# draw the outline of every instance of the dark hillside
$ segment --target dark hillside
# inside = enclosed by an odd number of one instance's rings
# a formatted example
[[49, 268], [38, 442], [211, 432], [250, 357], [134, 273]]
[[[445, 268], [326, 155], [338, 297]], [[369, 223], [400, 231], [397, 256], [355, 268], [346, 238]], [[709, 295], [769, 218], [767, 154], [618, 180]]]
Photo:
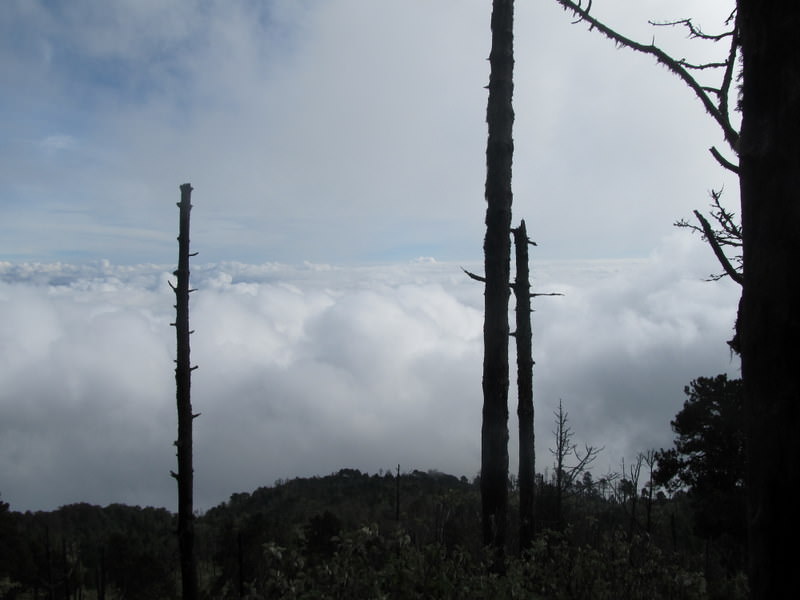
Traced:
[[[743, 598], [744, 589], [742, 573], [726, 573], [720, 565], [721, 542], [701, 538], [692, 528], [692, 505], [685, 493], [658, 494], [649, 505], [625, 479], [592, 481], [589, 476], [567, 491], [563, 507], [564, 523], [560, 528], [554, 512], [554, 484], [538, 476], [536, 488], [537, 529], [530, 556], [509, 559], [504, 579], [490, 574], [481, 542], [479, 483], [433, 471], [404, 473], [398, 478], [391, 472], [370, 475], [349, 468], [327, 476], [285, 481], [247, 493], [240, 493], [196, 518], [198, 573], [201, 592], [208, 598], [459, 598], [514, 597], [595, 599], [628, 598]], [[175, 516], [165, 509], [75, 504], [50, 512], [22, 513], [0, 510], [0, 600], [179, 599], [179, 568]], [[514, 484], [509, 487], [511, 516], [517, 511], [518, 491]], [[508, 540], [508, 557], [515, 556], [517, 539]]]

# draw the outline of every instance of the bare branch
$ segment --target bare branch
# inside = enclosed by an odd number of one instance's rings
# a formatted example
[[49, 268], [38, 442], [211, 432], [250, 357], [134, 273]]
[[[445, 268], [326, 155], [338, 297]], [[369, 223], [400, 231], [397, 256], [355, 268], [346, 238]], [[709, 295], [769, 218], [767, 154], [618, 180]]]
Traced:
[[718, 260], [722, 266], [726, 274], [734, 281], [740, 285], [743, 285], [743, 276], [731, 264], [721, 247], [716, 235], [709, 222], [699, 211], [695, 210], [694, 213], [699, 222], [701, 223], [705, 238], [711, 246]]
[[486, 278], [475, 274], [461, 267], [463, 272], [472, 279], [484, 283], [486, 283]]
[[[692, 89], [707, 111], [715, 120], [722, 129], [725, 139], [734, 150], [738, 147], [739, 134], [731, 124], [728, 113], [720, 107], [727, 107], [727, 100], [718, 106], [714, 102], [709, 95], [708, 91], [703, 88], [682, 63], [669, 55], [653, 43], [648, 45], [637, 42], [620, 34], [595, 18], [590, 13], [591, 3], [584, 9], [581, 2], [575, 2], [571, 0], [556, 0], [565, 10], [569, 10], [578, 17], [577, 22], [586, 22], [589, 26], [590, 30], [595, 28], [618, 45], [655, 57], [657, 61], [664, 65], [681, 79]], [[734, 43], [737, 37], [733, 35]], [[737, 44], [731, 44], [734, 49]]]
[[597, 448], [584, 444], [584, 450], [582, 456], [576, 448], [573, 448], [573, 453], [578, 462], [573, 466], [568, 468], [568, 474], [571, 481], [575, 479], [577, 475], [583, 472], [596, 458], [604, 449], [604, 447]]
[[[696, 64], [690, 63], [685, 59], [681, 59], [676, 61], [682, 66], [688, 69], [697, 70], [703, 70], [717, 68], [723, 68], [727, 67], [727, 62], [719, 62]], [[703, 90], [710, 91], [716, 93], [720, 93], [716, 88], [704, 87]]]
[[686, 228], [701, 235], [704, 235], [702, 228], [695, 225], [691, 223], [684, 219], [681, 219], [673, 223], [673, 226], [681, 228]]
[[684, 26], [689, 30], [689, 37], [692, 38], [702, 39], [712, 41], [718, 41], [734, 35], [734, 31], [727, 31], [720, 34], [706, 34], [698, 27], [694, 25], [692, 19], [688, 18], [672, 21], [657, 22], [655, 21], [648, 21], [650, 25], [657, 27]]
[[737, 8], [733, 8], [733, 9], [729, 15], [725, 22], [726, 25], [728, 25], [732, 22], [734, 22], [737, 14]]
[[726, 115], [730, 113], [728, 102], [730, 95], [730, 90], [733, 79], [733, 71], [739, 46], [738, 24], [736, 20], [737, 13], [735, 8], [725, 23], [729, 23], [733, 20], [734, 24], [728, 56], [726, 69], [723, 78], [719, 103], [719, 108], [722, 113]]
[[710, 190], [712, 201], [710, 214], [719, 228], [712, 228], [708, 220], [698, 211], [693, 211], [701, 226], [691, 223], [684, 219], [675, 222], [674, 226], [689, 229], [700, 234], [711, 246], [724, 270], [721, 274], [709, 276], [709, 280], [716, 281], [726, 276], [730, 276], [735, 281], [741, 284], [743, 259], [740, 252], [731, 259], [724, 255], [723, 251], [724, 247], [739, 249], [742, 247], [742, 229], [735, 213], [725, 208], [720, 202], [723, 190]]
[[717, 232], [717, 237], [723, 245], [742, 247], [742, 231], [741, 227], [736, 221], [736, 215], [725, 208], [721, 205], [720, 200], [722, 194], [722, 190], [717, 191], [713, 190], [710, 193], [713, 200], [711, 214], [717, 222], [722, 228], [722, 232]]
[[739, 174], [739, 167], [733, 163], [727, 160], [717, 149], [718, 148], [712, 146], [709, 150], [710, 152], [720, 165], [737, 175]]

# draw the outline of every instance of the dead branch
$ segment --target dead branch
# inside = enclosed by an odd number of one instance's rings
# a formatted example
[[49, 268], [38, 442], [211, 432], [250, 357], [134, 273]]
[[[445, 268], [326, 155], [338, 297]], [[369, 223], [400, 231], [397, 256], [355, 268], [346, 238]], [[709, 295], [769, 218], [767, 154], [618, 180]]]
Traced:
[[710, 214], [716, 222], [718, 229], [714, 229], [708, 220], [698, 210], [692, 211], [700, 224], [699, 226], [682, 219], [673, 224], [677, 227], [686, 228], [701, 235], [711, 246], [724, 271], [722, 274], [708, 276], [709, 280], [716, 281], [727, 275], [741, 285], [742, 281], [742, 259], [741, 255], [734, 256], [732, 261], [724, 254], [723, 247], [742, 248], [742, 231], [735, 214], [721, 205], [722, 190], [711, 190], [712, 201]]
[[740, 285], [743, 285], [743, 276], [732, 265], [723, 251], [716, 235], [709, 222], [699, 211], [695, 210], [694, 213], [696, 217], [701, 224], [705, 238], [711, 246], [718, 260], [722, 266], [726, 274], [734, 281]]
[[468, 276], [472, 279], [484, 283], [486, 283], [486, 278], [475, 274], [461, 267], [462, 271]]
[[671, 27], [684, 26], [689, 32], [689, 37], [692, 38], [714, 41], [719, 41], [727, 37], [734, 35], [734, 31], [728, 31], [718, 34], [706, 34], [697, 26], [695, 26], [691, 18], [659, 22], [650, 20], [648, 23], [653, 26], [658, 27]]
[[733, 163], [727, 160], [717, 149], [718, 148], [712, 146], [709, 150], [712, 155], [717, 161], [721, 166], [734, 173], [738, 176], [739, 174], [739, 167]]
[[[727, 62], [717, 62], [696, 64], [690, 63], [684, 58], [678, 60], [679, 64], [688, 69], [697, 70], [702, 70], [719, 68], [723, 68], [727, 67]], [[704, 87], [703, 89], [711, 93], [719, 94], [721, 91], [716, 88]]]
[[556, 0], [563, 8], [573, 13], [577, 18], [576, 22], [583, 22], [589, 25], [590, 30], [595, 28], [619, 46], [623, 46], [638, 52], [654, 56], [658, 62], [665, 66], [682, 80], [695, 94], [701, 102], [706, 110], [719, 125], [727, 142], [735, 151], [738, 147], [739, 133], [731, 124], [728, 112], [728, 95], [730, 84], [728, 73], [733, 67], [733, 61], [730, 57], [735, 55], [735, 51], [738, 46], [738, 41], [735, 27], [731, 35], [732, 43], [725, 75], [723, 79], [723, 85], [715, 93], [719, 98], [719, 103], [715, 104], [708, 92], [693, 76], [684, 61], [675, 59], [653, 43], [645, 44], [636, 41], [622, 35], [590, 14], [591, 2], [584, 9], [582, 0], [575, 2], [571, 0]]

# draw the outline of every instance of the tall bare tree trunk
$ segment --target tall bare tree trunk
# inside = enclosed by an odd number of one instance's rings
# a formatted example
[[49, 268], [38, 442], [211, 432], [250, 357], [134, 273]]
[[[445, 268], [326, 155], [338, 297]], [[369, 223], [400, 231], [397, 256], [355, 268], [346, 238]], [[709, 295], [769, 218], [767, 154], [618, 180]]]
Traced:
[[179, 258], [178, 267], [174, 274], [177, 278], [177, 285], [173, 287], [176, 297], [176, 322], [177, 356], [175, 372], [178, 421], [178, 438], [175, 444], [177, 448], [178, 472], [171, 474], [177, 479], [178, 489], [178, 534], [182, 587], [182, 599], [187, 600], [196, 600], [198, 596], [197, 576], [194, 549], [193, 478], [193, 447], [192, 430], [193, 418], [190, 391], [192, 368], [190, 362], [189, 297], [190, 292], [189, 281], [190, 274], [189, 267], [189, 241], [191, 198], [192, 186], [187, 183], [180, 186], [182, 200], [178, 204], [180, 210], [179, 243]]
[[492, 43], [490, 58], [491, 69], [487, 112], [488, 138], [486, 155], [487, 167], [485, 196], [487, 201], [485, 251], [485, 312], [484, 331], [482, 457], [481, 473], [482, 525], [484, 544], [496, 550], [496, 566], [502, 567], [505, 545], [508, 496], [508, 398], [509, 376], [508, 356], [509, 332], [508, 314], [510, 270], [510, 242], [512, 191], [511, 185], [513, 146], [512, 131], [514, 116], [512, 104], [513, 88], [513, 0], [493, 0], [491, 23]]
[[797, 281], [797, 270], [800, 263], [800, 54], [797, 43], [800, 26], [800, 2], [738, 0], [742, 52], [742, 73], [740, 167], [744, 283], [739, 326], [743, 381], [748, 429], [746, 479], [748, 501], [750, 597], [758, 599], [787, 597], [796, 586], [795, 579], [797, 534], [800, 529], [800, 514], [795, 503], [800, 479], [800, 380], [796, 374], [800, 360], [800, 286]]
[[516, 262], [516, 275], [513, 289], [516, 300], [515, 316], [516, 320], [516, 331], [514, 336], [516, 341], [517, 355], [519, 451], [518, 483], [519, 487], [519, 544], [521, 553], [530, 548], [533, 540], [534, 530], [534, 475], [535, 471], [534, 414], [532, 381], [533, 376], [531, 305], [528, 247], [530, 241], [527, 235], [525, 222], [523, 219], [519, 227], [513, 230]]

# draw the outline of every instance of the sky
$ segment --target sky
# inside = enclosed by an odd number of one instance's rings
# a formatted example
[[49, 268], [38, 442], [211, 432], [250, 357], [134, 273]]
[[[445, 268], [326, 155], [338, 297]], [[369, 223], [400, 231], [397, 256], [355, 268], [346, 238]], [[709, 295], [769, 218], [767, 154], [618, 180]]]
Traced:
[[[197, 507], [202, 510], [277, 479], [326, 474], [348, 466], [375, 473], [380, 469], [434, 469], [473, 477], [480, 466], [482, 289], [460, 270], [482, 271], [490, 1], [486, 0], [250, 0], [71, 2], [8, 0], [0, 13], [0, 374], [0, 496], [16, 510], [50, 509], [76, 501], [174, 506], [175, 430], [171, 273], [176, 263], [179, 184], [193, 184], [192, 267], [193, 389]], [[648, 449], [671, 445], [669, 421], [683, 404], [683, 387], [696, 377], [739, 372], [728, 348], [739, 293], [735, 283], [703, 281], [719, 268], [701, 239], [671, 225], [709, 204], [708, 190], [724, 188], [723, 200], [736, 210], [738, 183], [716, 164], [707, 148], [725, 149], [721, 134], [688, 89], [666, 70], [578, 25], [552, 0], [516, 3], [514, 221], [524, 218], [537, 246], [532, 253], [535, 290], [566, 295], [535, 300], [534, 335], [537, 471], [552, 467], [552, 414], [562, 399], [578, 442], [604, 448], [594, 467], [600, 475]], [[725, 51], [649, 23], [694, 15], [705, 30], [718, 32], [731, 7], [729, 1], [595, 0], [594, 11], [627, 35], [662, 44], [676, 55], [705, 60]], [[511, 385], [511, 469], [515, 470], [515, 397]]]

